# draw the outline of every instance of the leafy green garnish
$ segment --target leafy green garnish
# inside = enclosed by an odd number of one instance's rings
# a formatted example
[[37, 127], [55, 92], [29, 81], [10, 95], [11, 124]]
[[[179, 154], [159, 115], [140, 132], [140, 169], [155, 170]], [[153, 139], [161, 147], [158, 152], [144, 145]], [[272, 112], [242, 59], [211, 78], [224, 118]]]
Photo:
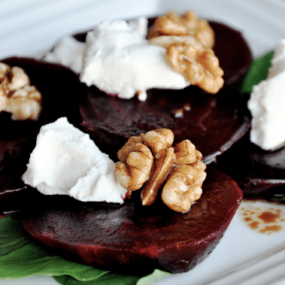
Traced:
[[43, 247], [37, 244], [23, 229], [21, 221], [12, 216], [0, 219], [0, 278], [20, 278], [38, 274], [49, 276], [54, 276], [59, 283], [66, 285], [89, 285], [93, 284], [104, 285], [146, 285], [159, 280], [170, 274], [156, 269], [152, 274], [142, 278], [138, 276], [129, 276], [121, 274], [116, 274], [108, 271], [97, 269], [91, 266], [82, 264], [67, 260], [59, 256], [51, 254]]
[[242, 84], [241, 88], [241, 92], [244, 93], [251, 93], [252, 91], [253, 86], [266, 79], [268, 75], [269, 69], [271, 65], [271, 61], [273, 57], [275, 51], [271, 51], [260, 57], [254, 60]]
[[[108, 273], [96, 280], [96, 285], [148, 285], [160, 280], [172, 274], [158, 270], [155, 270], [153, 273], [144, 277], [140, 278], [132, 276], [124, 276], [117, 274], [112, 273]], [[93, 281], [95, 280], [82, 282], [75, 279], [70, 276], [64, 275], [66, 276], [59, 276], [54, 278], [61, 284], [64, 285], [95, 285]]]

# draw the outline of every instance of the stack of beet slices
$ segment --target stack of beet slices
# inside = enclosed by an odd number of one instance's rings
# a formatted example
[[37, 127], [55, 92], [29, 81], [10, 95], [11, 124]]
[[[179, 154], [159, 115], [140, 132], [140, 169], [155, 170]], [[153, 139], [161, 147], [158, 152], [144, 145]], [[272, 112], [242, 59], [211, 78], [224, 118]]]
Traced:
[[[183, 90], [149, 90], [147, 102], [141, 102], [136, 99], [126, 101], [106, 95], [94, 87], [88, 88], [80, 83], [77, 76], [64, 67], [26, 59], [14, 58], [3, 61], [13, 66], [23, 67], [31, 79], [31, 83], [41, 91], [44, 97], [42, 114], [37, 122], [12, 122], [7, 114], [0, 114], [0, 123], [5, 122], [9, 125], [0, 136], [0, 165], [1, 194], [25, 188], [20, 179], [31, 151], [35, 144], [35, 139], [41, 125], [51, 122], [62, 116], [67, 116], [70, 122], [78, 126], [78, 110], [75, 100], [79, 105], [82, 125], [102, 150], [106, 152], [115, 160], [118, 149], [125, 143], [129, 136], [136, 135], [158, 128], [167, 128], [172, 129], [177, 140], [190, 139], [204, 155], [204, 161], [209, 163], [226, 150], [246, 133], [250, 125], [249, 118], [245, 105], [236, 89], [242, 80], [252, 61], [250, 50], [239, 32], [219, 23], [210, 22], [216, 34], [215, 52], [225, 73], [225, 87], [216, 95], [209, 95], [195, 87], [191, 86]], [[49, 248], [68, 257], [103, 269], [141, 274], [149, 272], [156, 268], [172, 272], [181, 272], [188, 271], [208, 256], [219, 242], [242, 200], [242, 192], [231, 178], [212, 167], [208, 167], [206, 180], [203, 186], [203, 195], [192, 207], [189, 212], [182, 214], [171, 211], [160, 201], [149, 207], [142, 207], [137, 193], [123, 205], [114, 205], [101, 203], [83, 203], [67, 197], [37, 195], [38, 203], [29, 204], [22, 210], [24, 228], [37, 240]], [[85, 40], [86, 33], [75, 35], [78, 40]], [[17, 172], [10, 170], [16, 163], [20, 163]], [[0, 208], [2, 206], [0, 194]]]

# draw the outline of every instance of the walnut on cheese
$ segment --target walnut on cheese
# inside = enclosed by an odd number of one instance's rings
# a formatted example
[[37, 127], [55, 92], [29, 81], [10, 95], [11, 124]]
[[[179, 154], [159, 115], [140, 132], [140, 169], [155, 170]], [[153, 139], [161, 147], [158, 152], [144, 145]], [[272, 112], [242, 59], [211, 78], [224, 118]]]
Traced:
[[204, 45], [209, 47], [213, 47], [214, 43], [214, 32], [210, 26], [207, 21], [198, 18], [196, 14], [192, 11], [187, 11], [181, 18], [178, 14], [174, 12], [170, 12], [164, 16], [159, 17], [156, 19], [152, 33], [152, 37], [156, 35], [180, 35], [178, 36], [189, 35], [193, 36], [196, 38]]
[[178, 212], [184, 212], [190, 209], [192, 203], [201, 197], [202, 191], [201, 187], [206, 177], [206, 166], [202, 161], [202, 155], [189, 140], [185, 140], [179, 143], [173, 148], [174, 135], [172, 131], [168, 129], [159, 129], [150, 131], [145, 134], [141, 134], [137, 137], [130, 137], [126, 144], [119, 150], [118, 155], [121, 162], [117, 163], [115, 169], [116, 176], [121, 185], [128, 190], [132, 191], [140, 189], [143, 185], [141, 196], [142, 204], [146, 206], [151, 205], [155, 202], [156, 198], [164, 183], [165, 184], [162, 190], [161, 197], [164, 203], [171, 209]]
[[25, 120], [29, 119], [34, 120], [38, 118], [41, 108], [41, 104], [42, 96], [40, 92], [34, 86], [30, 86], [30, 80], [28, 76], [22, 68], [16, 66], [11, 68], [9, 65], [0, 62], [0, 112], [5, 111], [11, 113], [13, 120]]
[[154, 26], [148, 35], [150, 43], [156, 45], [166, 48], [166, 58], [170, 66], [177, 72], [183, 75], [192, 85], [196, 85], [211, 94], [215, 94], [222, 88], [224, 81], [222, 77], [224, 73], [220, 67], [218, 58], [215, 55], [212, 49], [214, 42], [214, 34], [212, 29], [206, 21], [197, 18], [194, 12], [188, 12], [182, 17], [172, 11], [165, 16], [158, 17], [155, 22]]
[[174, 44], [169, 47], [166, 52], [166, 56], [169, 63], [172, 68], [178, 72], [183, 74], [192, 85], [196, 85], [209, 93], [215, 94], [223, 87], [224, 81], [222, 77], [224, 73], [222, 69], [219, 66], [219, 62], [218, 58], [214, 54], [213, 50], [205, 46], [200, 49], [196, 49], [191, 45], [184, 43], [179, 44]]

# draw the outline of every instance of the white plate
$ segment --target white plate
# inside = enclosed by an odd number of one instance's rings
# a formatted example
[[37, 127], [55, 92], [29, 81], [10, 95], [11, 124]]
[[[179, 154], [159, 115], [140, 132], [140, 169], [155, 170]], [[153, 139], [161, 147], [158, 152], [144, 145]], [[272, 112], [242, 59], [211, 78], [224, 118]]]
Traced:
[[[191, 9], [203, 17], [223, 22], [241, 31], [249, 43], [255, 57], [260, 55], [274, 48], [279, 40], [285, 36], [285, 1], [279, 0], [218, 0], [214, 1], [208, 0], [193, 1], [187, 0], [140, 0], [77, 0], [0, 0], [0, 37], [1, 41], [0, 50], [0, 58], [15, 55], [39, 57], [52, 46], [59, 37], [75, 31], [85, 30], [95, 25], [102, 20], [117, 18], [131, 18], [143, 15], [150, 16], [164, 13], [170, 10], [181, 12]], [[259, 233], [249, 228], [243, 220], [243, 216], [238, 213], [234, 218], [221, 242], [207, 260], [188, 273], [172, 275], [156, 284], [220, 284], [285, 284], [285, 256], [282, 250], [285, 246], [285, 230], [269, 235]], [[36, 276], [15, 280], [0, 280], [0, 285], [48, 285], [57, 284], [52, 277]], [[282, 215], [285, 215], [285, 209], [282, 207]], [[261, 207], [268, 207], [264, 203]]]

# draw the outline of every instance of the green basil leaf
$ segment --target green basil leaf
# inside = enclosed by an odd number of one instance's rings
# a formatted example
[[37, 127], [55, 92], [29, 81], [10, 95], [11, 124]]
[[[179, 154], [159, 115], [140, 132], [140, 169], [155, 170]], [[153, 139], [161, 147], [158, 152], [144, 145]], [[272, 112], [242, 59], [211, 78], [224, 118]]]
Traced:
[[153, 283], [158, 281], [171, 275], [171, 273], [162, 271], [157, 269], [151, 274], [141, 278], [137, 283], [137, 285], [144, 285], [153, 284]]
[[28, 236], [28, 234], [24, 232], [19, 221], [10, 217], [6, 218], [0, 219], [0, 256], [3, 256], [8, 254], [13, 251], [22, 247], [28, 243], [29, 243]]
[[253, 86], [266, 79], [268, 75], [269, 69], [271, 65], [271, 61], [273, 57], [275, 51], [271, 51], [266, 54], [254, 60], [242, 84], [241, 88], [241, 92], [244, 93], [251, 93], [252, 91]]
[[65, 285], [116, 285], [136, 285], [137, 281], [141, 277], [135, 276], [130, 276], [112, 273], [108, 273], [95, 280], [85, 281], [79, 281], [69, 276], [61, 276], [55, 277], [55, 280], [59, 282], [60, 284]]
[[112, 273], [108, 273], [102, 276], [94, 281], [79, 281], [69, 276], [60, 276], [54, 278], [61, 284], [64, 285], [120, 285], [148, 285], [160, 280], [172, 274], [159, 270], [156, 269], [153, 273], [142, 278], [134, 276], [129, 276], [118, 274]]

